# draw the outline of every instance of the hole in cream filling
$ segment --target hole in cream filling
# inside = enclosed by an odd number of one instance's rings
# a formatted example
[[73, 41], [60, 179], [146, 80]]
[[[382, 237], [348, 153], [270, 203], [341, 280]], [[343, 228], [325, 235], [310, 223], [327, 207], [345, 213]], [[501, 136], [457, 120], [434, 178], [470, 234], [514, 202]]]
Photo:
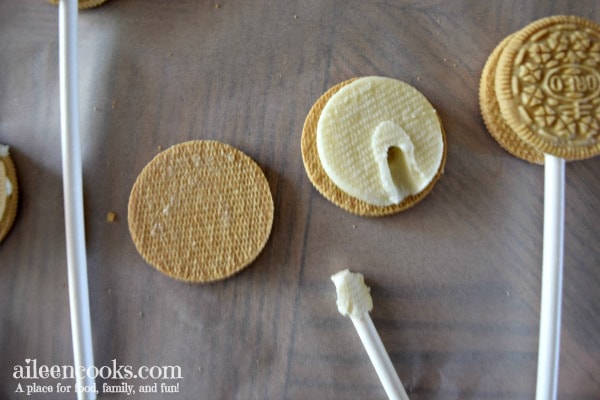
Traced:
[[427, 182], [423, 172], [419, 167], [414, 154], [414, 146], [408, 134], [398, 125], [390, 121], [383, 122], [375, 129], [372, 141], [372, 146], [379, 169], [379, 176], [382, 187], [387, 194], [390, 204], [396, 204], [400, 202], [409, 195], [417, 193], [423, 189]]
[[419, 191], [420, 182], [418, 178], [418, 172], [414, 171], [415, 167], [414, 165], [410, 166], [407, 158], [401, 148], [394, 146], [388, 147], [387, 158], [387, 162], [391, 179], [393, 184], [401, 193], [414, 194]]

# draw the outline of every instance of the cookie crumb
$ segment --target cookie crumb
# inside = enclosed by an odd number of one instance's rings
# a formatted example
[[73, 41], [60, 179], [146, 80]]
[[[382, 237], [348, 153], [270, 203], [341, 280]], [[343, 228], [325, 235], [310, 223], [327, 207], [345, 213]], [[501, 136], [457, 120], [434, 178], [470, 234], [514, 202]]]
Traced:
[[217, 9], [221, 8], [221, 4], [219, 3], [215, 3], [214, 6], [215, 9]]
[[111, 108], [114, 110], [116, 107], [116, 100], [113, 99], [111, 103]]
[[109, 211], [106, 218], [107, 222], [111, 223], [115, 221], [116, 219], [116, 213]]

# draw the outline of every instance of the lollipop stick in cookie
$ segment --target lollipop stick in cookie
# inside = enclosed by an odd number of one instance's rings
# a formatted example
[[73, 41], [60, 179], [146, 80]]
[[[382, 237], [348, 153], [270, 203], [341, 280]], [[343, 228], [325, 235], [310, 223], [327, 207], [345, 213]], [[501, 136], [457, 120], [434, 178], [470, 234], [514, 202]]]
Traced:
[[560, 335], [563, 269], [564, 207], [565, 166], [565, 160], [548, 154], [545, 157], [544, 221], [542, 279], [539, 342], [536, 400], [556, 399], [557, 395], [560, 346]]
[[[558, 378], [563, 262], [565, 160], [578, 160], [600, 155], [600, 104], [598, 100], [598, 89], [600, 85], [600, 24], [579, 17], [559, 15], [540, 19], [511, 35], [499, 47], [496, 69], [485, 67], [482, 76], [482, 94], [496, 95], [498, 107], [482, 107], [483, 118], [493, 122], [492, 116], [500, 112], [503, 125], [512, 131], [511, 136], [544, 155], [545, 170], [543, 258], [537, 386], [536, 400], [556, 399]], [[490, 70], [495, 72], [493, 91], [491, 84]], [[487, 64], [493, 66], [496, 57], [492, 56]], [[492, 130], [500, 125], [486, 123]]]
[[[65, 207], [65, 227], [67, 254], [69, 298], [74, 356], [74, 366], [78, 371], [84, 368], [88, 371], [93, 365], [93, 351], [90, 315], [84, 225], [81, 155], [79, 132], [78, 103], [77, 36], [77, 0], [61, 0], [59, 4], [59, 48], [61, 131], [64, 203]], [[77, 395], [79, 400], [92, 400], [96, 398], [95, 392], [88, 392], [83, 389], [94, 387], [94, 379], [87, 374], [77, 377], [76, 385], [80, 388]]]
[[389, 399], [398, 400], [408, 400], [408, 397], [386, 351], [369, 314], [372, 308], [372, 298], [361, 274], [351, 272], [346, 269], [334, 274], [331, 278], [336, 287], [338, 311], [343, 315], [350, 317]]

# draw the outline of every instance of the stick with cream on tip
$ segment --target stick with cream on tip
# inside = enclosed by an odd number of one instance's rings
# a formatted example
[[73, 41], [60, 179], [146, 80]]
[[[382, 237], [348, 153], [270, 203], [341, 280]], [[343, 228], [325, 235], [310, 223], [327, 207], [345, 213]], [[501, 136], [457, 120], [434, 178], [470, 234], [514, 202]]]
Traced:
[[336, 287], [338, 311], [344, 316], [349, 316], [363, 344], [389, 399], [394, 400], [409, 400], [406, 392], [392, 364], [369, 314], [372, 309], [373, 305], [369, 287], [365, 286], [363, 275], [359, 273], [354, 273], [346, 269], [334, 274], [331, 278]]

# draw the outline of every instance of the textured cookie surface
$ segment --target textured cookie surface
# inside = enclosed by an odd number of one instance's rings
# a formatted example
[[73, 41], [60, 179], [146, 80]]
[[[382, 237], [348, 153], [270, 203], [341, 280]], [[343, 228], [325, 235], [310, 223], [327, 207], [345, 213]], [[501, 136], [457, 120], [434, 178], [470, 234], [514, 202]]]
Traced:
[[502, 116], [519, 137], [541, 152], [567, 159], [584, 159], [600, 153], [600, 26], [592, 21], [572, 16], [552, 16], [533, 22], [512, 36], [499, 58], [496, 75], [495, 87]]
[[479, 90], [479, 96], [480, 108], [484, 122], [491, 136], [508, 152], [516, 157], [534, 164], [543, 164], [544, 160], [544, 155], [529, 144], [523, 141], [507, 123], [502, 116], [500, 110], [495, 89], [495, 76], [499, 57], [511, 37], [506, 38], [496, 47], [487, 60], [483, 70]]
[[15, 168], [9, 153], [8, 146], [0, 145], [0, 242], [4, 239], [10, 230], [14, 222], [16, 216], [18, 204], [18, 182]]
[[228, 145], [214, 141], [191, 141], [173, 146], [156, 156], [140, 173], [131, 192], [128, 209], [128, 219], [131, 235], [137, 249], [147, 262], [171, 277], [188, 282], [208, 282], [223, 279], [232, 275], [251, 263], [263, 249], [271, 232], [274, 210], [273, 202], [268, 182], [258, 165], [244, 153]]
[[357, 80], [352, 79], [334, 86], [324, 93], [315, 103], [309, 112], [304, 124], [302, 138], [302, 155], [305, 168], [310, 181], [323, 196], [333, 203], [347, 211], [364, 216], [384, 216], [402, 211], [416, 204], [430, 192], [443, 170], [446, 155], [445, 136], [440, 124], [443, 146], [442, 156], [436, 174], [428, 185], [418, 193], [409, 195], [398, 203], [384, 206], [371, 204], [345, 192], [334, 183], [325, 171], [322, 165], [317, 148], [317, 125], [323, 110], [328, 102], [339, 90]]

